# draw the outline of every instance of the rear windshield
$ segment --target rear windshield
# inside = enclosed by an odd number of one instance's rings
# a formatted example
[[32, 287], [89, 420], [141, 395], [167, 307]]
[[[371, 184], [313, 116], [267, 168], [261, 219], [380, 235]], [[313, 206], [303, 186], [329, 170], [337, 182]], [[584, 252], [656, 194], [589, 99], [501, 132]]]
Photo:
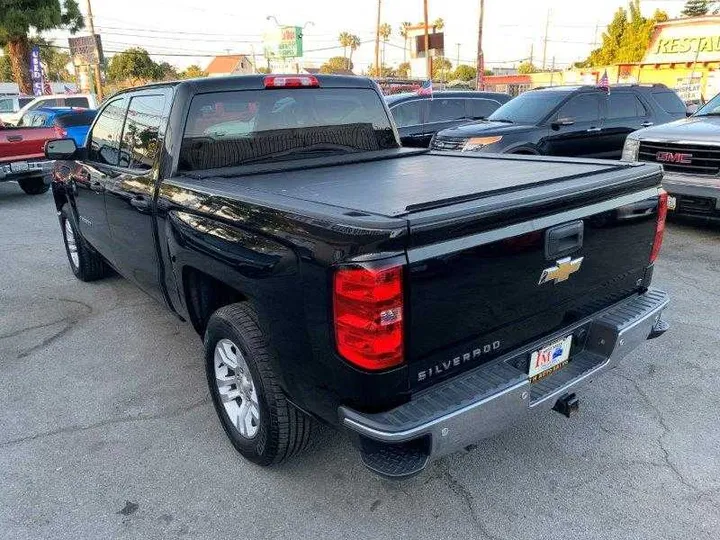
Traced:
[[670, 114], [684, 114], [686, 111], [686, 106], [675, 92], [669, 90], [665, 91], [653, 92], [652, 95], [656, 101], [664, 111]]
[[89, 110], [87, 111], [81, 111], [69, 113], [61, 115], [57, 118], [56, 123], [59, 127], [65, 128], [81, 126], [90, 126], [96, 115], [96, 110]]
[[292, 89], [235, 91], [201, 94], [194, 97], [191, 104], [181, 147], [180, 170], [189, 171], [340, 154], [396, 148], [397, 144], [392, 126], [378, 93], [370, 89]]

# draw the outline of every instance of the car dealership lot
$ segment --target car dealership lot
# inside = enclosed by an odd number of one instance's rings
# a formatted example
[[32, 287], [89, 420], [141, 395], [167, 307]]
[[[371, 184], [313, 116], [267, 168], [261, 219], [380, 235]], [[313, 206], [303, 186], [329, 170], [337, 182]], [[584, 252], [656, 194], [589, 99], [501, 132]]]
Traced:
[[720, 522], [720, 436], [717, 402], [720, 398], [720, 228], [671, 224], [653, 284], [670, 292], [673, 302], [665, 318], [673, 327], [664, 337], [641, 346], [619, 369], [581, 391], [581, 415], [571, 420], [549, 413], [535, 417], [462, 453], [435, 463], [422, 475], [402, 483], [385, 482], [364, 469], [347, 439], [324, 427], [317, 431], [308, 453], [281, 467], [265, 470], [244, 462], [225, 438], [209, 399], [201, 356], [201, 344], [193, 330], [118, 276], [88, 285], [75, 280], [68, 268], [50, 194], [28, 197], [13, 183], [0, 185], [0, 508], [0, 538], [170, 538], [174, 537], [253, 538], [658, 538], [717, 538]]

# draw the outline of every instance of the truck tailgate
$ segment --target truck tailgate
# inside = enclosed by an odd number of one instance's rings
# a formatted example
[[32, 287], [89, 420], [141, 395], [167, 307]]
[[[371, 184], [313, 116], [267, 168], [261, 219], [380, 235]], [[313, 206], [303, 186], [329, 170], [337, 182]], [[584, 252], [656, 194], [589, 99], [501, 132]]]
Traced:
[[407, 337], [410, 385], [423, 385], [474, 367], [533, 340], [560, 329], [645, 288], [650, 279], [649, 261], [656, 228], [660, 169], [619, 169], [598, 185], [589, 173], [568, 182], [559, 182], [534, 194], [538, 184], [517, 187], [497, 196], [447, 205], [441, 213], [433, 210], [438, 201], [409, 214], [410, 230]]

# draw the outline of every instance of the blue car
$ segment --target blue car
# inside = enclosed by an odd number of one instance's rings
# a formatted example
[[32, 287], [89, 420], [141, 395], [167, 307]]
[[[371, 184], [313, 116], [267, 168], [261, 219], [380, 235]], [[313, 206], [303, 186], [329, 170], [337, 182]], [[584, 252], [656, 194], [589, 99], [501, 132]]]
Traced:
[[78, 147], [84, 146], [86, 137], [90, 127], [97, 113], [96, 109], [85, 109], [70, 107], [46, 107], [33, 110], [25, 114], [18, 123], [18, 127], [54, 127], [57, 133], [58, 138], [72, 138]]

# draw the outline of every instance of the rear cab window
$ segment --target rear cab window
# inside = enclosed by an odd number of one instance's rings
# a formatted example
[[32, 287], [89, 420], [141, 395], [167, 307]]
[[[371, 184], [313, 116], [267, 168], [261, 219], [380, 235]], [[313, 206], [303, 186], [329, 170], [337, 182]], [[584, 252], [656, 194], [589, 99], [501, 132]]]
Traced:
[[380, 96], [372, 89], [339, 88], [267, 89], [265, 90], [243, 90], [198, 94], [192, 99], [181, 146], [179, 168], [184, 171], [202, 170], [256, 163], [328, 156], [329, 155], [384, 150], [398, 147], [393, 128]]
[[89, 107], [89, 103], [87, 97], [65, 97], [64, 100], [64, 106], [74, 107], [85, 108]]
[[653, 98], [664, 111], [670, 114], [685, 114], [686, 110], [686, 106], [676, 93], [670, 90], [654, 90], [652, 93]]
[[60, 127], [65, 128], [84, 126], [90, 126], [96, 115], [96, 110], [89, 110], [87, 111], [81, 111], [64, 114], [57, 117], [55, 124]]

